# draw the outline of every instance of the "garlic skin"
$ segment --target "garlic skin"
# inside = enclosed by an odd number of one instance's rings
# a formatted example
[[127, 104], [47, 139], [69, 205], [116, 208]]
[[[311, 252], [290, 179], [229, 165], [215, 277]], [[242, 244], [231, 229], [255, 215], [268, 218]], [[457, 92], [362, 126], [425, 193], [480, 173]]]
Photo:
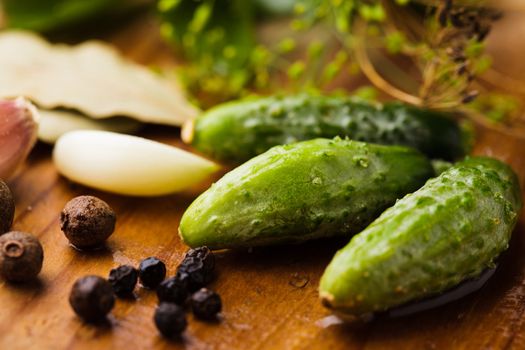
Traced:
[[25, 161], [29, 153], [35, 144], [37, 138], [39, 115], [35, 106], [25, 98], [21, 97], [16, 99], [4, 100], [0, 100], [0, 178], [7, 179], [12, 176], [20, 164]]
[[53, 153], [54, 164], [60, 173], [71, 180], [86, 186], [109, 192], [125, 195], [136, 196], [155, 196], [164, 195], [184, 190], [201, 182], [219, 169], [218, 165], [210, 161], [186, 151], [167, 145], [140, 137], [104, 131], [83, 130], [69, 132], [60, 137], [56, 143]]

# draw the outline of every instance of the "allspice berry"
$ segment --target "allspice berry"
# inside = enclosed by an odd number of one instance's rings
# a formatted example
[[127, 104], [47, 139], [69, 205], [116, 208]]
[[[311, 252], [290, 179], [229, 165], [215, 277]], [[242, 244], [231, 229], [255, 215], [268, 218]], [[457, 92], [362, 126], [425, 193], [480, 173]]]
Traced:
[[62, 230], [69, 241], [72, 245], [78, 248], [83, 249], [95, 247], [104, 243], [113, 232], [115, 227], [116, 217], [115, 213], [107, 203], [98, 198], [91, 196], [79, 196], [68, 202], [61, 213], [60, 218], [60, 225]]
[[101, 277], [93, 275], [88, 275], [77, 280], [74, 284], [70, 293], [69, 302], [76, 314], [82, 319], [87, 322], [96, 322], [104, 319], [114, 306], [115, 300], [113, 289], [110, 283]]
[[43, 261], [43, 249], [39, 241], [35, 236], [23, 232], [13, 231], [0, 236], [0, 276], [9, 281], [18, 282], [24, 282], [35, 278], [41, 270]]
[[9, 231], [13, 221], [15, 209], [15, 205], [13, 197], [11, 192], [7, 185], [0, 179], [0, 235], [5, 233]]

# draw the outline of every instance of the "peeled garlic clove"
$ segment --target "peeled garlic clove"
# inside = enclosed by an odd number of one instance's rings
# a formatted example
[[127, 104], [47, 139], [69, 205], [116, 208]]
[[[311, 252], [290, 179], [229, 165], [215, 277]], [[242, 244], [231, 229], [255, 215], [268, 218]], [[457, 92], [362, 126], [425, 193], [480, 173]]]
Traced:
[[34, 105], [24, 98], [21, 97], [13, 100], [0, 100], [0, 178], [6, 179], [12, 175], [17, 168], [27, 157], [34, 145], [37, 139], [38, 121], [39, 117], [37, 109]]
[[106, 119], [93, 119], [85, 116], [77, 112], [68, 110], [50, 110], [40, 109], [40, 120], [38, 134], [39, 140], [51, 144], [55, 143], [59, 137], [68, 132], [76, 130], [99, 130], [116, 132], [121, 133], [134, 133], [140, 128], [142, 124], [135, 120], [125, 117], [114, 117]]
[[59, 138], [55, 145], [53, 153], [53, 159], [56, 167], [61, 174], [74, 181], [87, 186], [106, 191], [125, 195], [142, 196], [150, 196], [163, 195], [183, 190], [202, 181], [218, 169], [218, 165], [203, 158], [177, 148], [139, 137], [103, 131], [72, 131]]

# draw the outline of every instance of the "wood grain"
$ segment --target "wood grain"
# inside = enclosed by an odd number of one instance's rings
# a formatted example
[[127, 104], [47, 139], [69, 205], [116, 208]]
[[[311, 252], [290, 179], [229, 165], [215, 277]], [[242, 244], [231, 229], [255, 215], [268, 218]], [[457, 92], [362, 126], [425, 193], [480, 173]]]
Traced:
[[[119, 300], [107, 324], [96, 326], [83, 324], [71, 311], [67, 300], [71, 285], [77, 278], [86, 274], [107, 275], [110, 268], [123, 263], [136, 264], [144, 257], [155, 255], [167, 263], [169, 273], [173, 274], [186, 249], [177, 236], [179, 220], [185, 208], [207, 184], [181, 194], [153, 199], [126, 198], [98, 192], [70, 183], [56, 173], [50, 158], [51, 147], [39, 144], [25, 166], [10, 183], [17, 203], [16, 219], [13, 228], [34, 233], [41, 239], [45, 252], [44, 266], [39, 281], [28, 285], [14, 285], [0, 282], [0, 349], [159, 349], [176, 348], [199, 349], [515, 349], [525, 348], [525, 227], [524, 215], [514, 234], [510, 249], [503, 257], [494, 277], [477, 293], [437, 309], [398, 319], [380, 319], [364, 325], [339, 324], [318, 302], [317, 287], [321, 273], [337, 249], [345, 244], [345, 240], [318, 241], [298, 246], [286, 246], [255, 249], [251, 251], [226, 251], [218, 254], [218, 277], [212, 285], [223, 297], [224, 310], [221, 323], [200, 323], [189, 316], [189, 326], [182, 341], [168, 343], [158, 335], [152, 321], [156, 300], [155, 293], [138, 287], [135, 300]], [[104, 249], [92, 252], [79, 252], [69, 246], [58, 225], [59, 212], [68, 200], [80, 194], [96, 195], [111, 204], [118, 216], [116, 231]], [[172, 55], [156, 35], [152, 22], [139, 21], [110, 39], [130, 57], [142, 63], [173, 64]], [[521, 183], [525, 184], [525, 140], [480, 128], [474, 153], [490, 155], [508, 161], [520, 175]], [[143, 131], [144, 136], [184, 147], [178, 139], [178, 129], [150, 128]]]

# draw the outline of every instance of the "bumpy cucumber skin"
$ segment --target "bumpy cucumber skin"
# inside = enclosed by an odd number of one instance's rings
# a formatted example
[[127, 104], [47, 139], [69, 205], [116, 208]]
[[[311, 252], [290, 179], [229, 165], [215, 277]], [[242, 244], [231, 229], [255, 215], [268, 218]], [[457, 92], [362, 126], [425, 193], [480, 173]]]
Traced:
[[286, 97], [273, 97], [243, 100], [220, 105], [203, 114], [195, 121], [192, 145], [201, 152], [219, 160], [240, 163], [264, 152], [274, 146], [317, 138], [349, 137], [354, 140], [389, 145], [401, 145], [413, 147], [430, 157], [447, 160], [455, 159], [464, 155], [462, 131], [452, 119], [441, 113], [421, 109], [398, 103], [388, 103], [384, 105], [375, 105], [353, 98], [332, 97], [312, 95], [298, 95]]
[[325, 305], [342, 313], [356, 316], [384, 310], [410, 301], [423, 298], [446, 290], [469, 278], [477, 276], [485, 269], [492, 266], [496, 257], [508, 247], [508, 243], [522, 205], [519, 186], [516, 176], [508, 166], [494, 159], [475, 157], [459, 163], [435, 178], [430, 180], [417, 192], [408, 195], [386, 211], [365, 230], [352, 238], [349, 244], [337, 253], [325, 271], [320, 283], [320, 294]]
[[419, 188], [434, 173], [429, 160], [416, 150], [400, 146], [381, 146], [337, 138], [333, 140], [317, 139], [273, 148], [231, 171], [200, 196], [188, 207], [181, 220], [179, 231], [185, 243], [193, 247], [205, 245], [216, 249], [298, 242], [323, 237], [354, 234], [365, 227], [384, 210], [404, 195]]

